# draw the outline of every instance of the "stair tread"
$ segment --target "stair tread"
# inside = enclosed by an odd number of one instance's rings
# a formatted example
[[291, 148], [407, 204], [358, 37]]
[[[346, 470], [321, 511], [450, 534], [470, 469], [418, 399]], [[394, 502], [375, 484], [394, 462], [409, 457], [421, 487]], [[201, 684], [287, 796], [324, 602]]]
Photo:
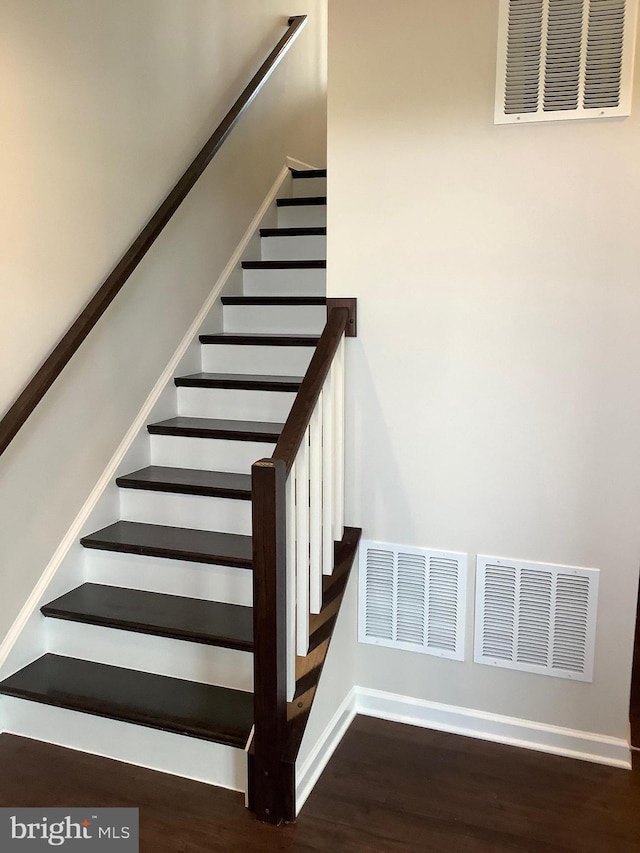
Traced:
[[46, 654], [0, 683], [0, 693], [11, 696], [217, 742], [244, 749], [251, 729], [253, 717], [253, 695], [241, 691], [51, 654]]
[[218, 333], [200, 335], [200, 343], [207, 345], [240, 345], [263, 346], [317, 346], [320, 337], [316, 335], [284, 335], [272, 333], [263, 334]]
[[286, 227], [264, 228], [260, 229], [260, 234], [262, 238], [281, 237], [314, 236], [327, 236], [327, 226], [303, 226], [301, 227]]
[[236, 605], [119, 587], [86, 583], [40, 608], [44, 616], [168, 637], [251, 652], [253, 646], [253, 619], [252, 608]]
[[256, 296], [231, 296], [227, 297], [222, 297], [222, 305], [263, 305], [284, 306], [288, 305], [295, 306], [326, 306], [326, 297], [319, 297], [285, 296], [281, 297], [267, 296], [258, 297]]
[[266, 442], [276, 442], [283, 428], [283, 424], [270, 422], [217, 419], [177, 416], [164, 421], [148, 425], [147, 429], [152, 434], [223, 439], [232, 440]]
[[81, 545], [87, 548], [161, 557], [251, 569], [252, 564], [252, 540], [250, 536], [243, 535], [126, 521], [119, 521], [80, 539]]
[[178, 377], [174, 380], [177, 387], [195, 387], [249, 390], [297, 391], [302, 382], [302, 377], [296, 376], [213, 373], [201, 372], [187, 376]]
[[327, 196], [318, 196], [316, 197], [305, 197], [285, 198], [277, 200], [277, 206], [280, 207], [305, 206], [310, 205], [319, 206], [327, 204]]
[[284, 270], [305, 269], [326, 269], [326, 260], [318, 259], [300, 259], [290, 260], [263, 260], [243, 261], [241, 265], [244, 270], [269, 270], [280, 269]]
[[291, 169], [292, 179], [302, 179], [327, 178], [327, 168], [323, 169], [311, 169], [299, 170]]
[[251, 474], [245, 474], [155, 466], [145, 468], [117, 478], [116, 482], [119, 487], [124, 488], [187, 494], [195, 494], [230, 498], [251, 499]]

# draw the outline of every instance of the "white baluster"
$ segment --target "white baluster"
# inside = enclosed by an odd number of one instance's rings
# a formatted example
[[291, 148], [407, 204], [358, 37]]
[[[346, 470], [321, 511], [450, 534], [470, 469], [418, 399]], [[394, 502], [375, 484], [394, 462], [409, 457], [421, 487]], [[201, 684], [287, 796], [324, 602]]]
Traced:
[[309, 643], [309, 489], [309, 427], [307, 429], [296, 460], [296, 568], [297, 602], [296, 612], [297, 655], [304, 656], [308, 653]]
[[323, 396], [321, 392], [313, 413], [310, 425], [310, 455], [309, 468], [310, 490], [310, 612], [314, 614], [320, 613], [322, 606], [323, 591], [322, 534], [322, 481], [323, 467], [322, 428]]
[[334, 380], [334, 495], [333, 518], [333, 538], [337, 541], [342, 541], [344, 530], [344, 410], [344, 336], [343, 336], [334, 360], [335, 373]]
[[323, 469], [322, 473], [323, 505], [322, 537], [323, 541], [323, 575], [329, 575], [333, 574], [333, 558], [334, 554], [333, 537], [333, 491], [334, 487], [333, 468], [334, 462], [333, 458], [334, 408], [334, 369], [332, 365], [324, 387], [323, 394]]
[[286, 491], [286, 554], [287, 618], [286, 635], [287, 657], [287, 701], [293, 701], [296, 685], [296, 601], [297, 597], [296, 578], [296, 503], [295, 499], [296, 467], [295, 462], [287, 478]]

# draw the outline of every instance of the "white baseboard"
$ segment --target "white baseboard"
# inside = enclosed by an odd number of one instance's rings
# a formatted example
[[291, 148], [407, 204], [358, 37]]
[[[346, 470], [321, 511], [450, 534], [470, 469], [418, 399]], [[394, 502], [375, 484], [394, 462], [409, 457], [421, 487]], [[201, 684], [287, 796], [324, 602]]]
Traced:
[[625, 769], [631, 769], [631, 752], [628, 742], [622, 739], [464, 708], [356, 686], [352, 689], [338, 709], [303, 766], [296, 770], [296, 804], [299, 813], [337, 747], [357, 714], [445, 732]]
[[300, 769], [296, 768], [296, 810], [298, 814], [315, 786], [319, 778], [354, 718], [356, 713], [355, 707], [356, 689], [354, 687], [347, 695], [328, 724], [308, 758]]
[[400, 695], [359, 687], [354, 689], [355, 713], [480, 739], [631, 770], [631, 755], [629, 744], [624, 739], [553, 726], [536, 722], [422, 700]]
[[121, 464], [139, 433], [145, 428], [151, 413], [167, 384], [171, 382], [181, 360], [202, 326], [227, 282], [241, 261], [245, 251], [289, 175], [289, 160], [287, 160], [202, 307], [148, 397], [109, 463], [61, 542], [43, 573], [0, 646], [0, 667], [3, 666], [26, 625], [36, 611], [45, 592], [72, 547], [78, 540], [84, 527], [106, 489], [115, 477]]

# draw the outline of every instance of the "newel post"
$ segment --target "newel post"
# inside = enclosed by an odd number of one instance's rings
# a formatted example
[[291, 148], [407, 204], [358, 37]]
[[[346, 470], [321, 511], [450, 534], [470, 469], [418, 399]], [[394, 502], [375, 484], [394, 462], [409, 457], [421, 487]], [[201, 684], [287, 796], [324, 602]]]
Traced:
[[287, 731], [286, 649], [286, 465], [282, 460], [262, 459], [252, 466], [253, 571], [254, 677], [254, 720], [253, 759], [250, 765], [252, 776], [250, 783], [252, 806], [259, 820], [277, 824], [285, 817], [285, 784], [282, 761]]

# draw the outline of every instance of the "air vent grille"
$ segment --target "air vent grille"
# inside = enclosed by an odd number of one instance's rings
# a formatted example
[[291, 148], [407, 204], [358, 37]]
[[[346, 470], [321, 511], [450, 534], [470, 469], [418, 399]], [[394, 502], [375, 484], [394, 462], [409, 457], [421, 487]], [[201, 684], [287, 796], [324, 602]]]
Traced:
[[500, 0], [500, 21], [495, 118], [496, 123], [505, 123], [630, 115], [634, 43], [638, 0]]
[[591, 0], [589, 13], [584, 102], [586, 107], [594, 108], [603, 107], [616, 108], [620, 102], [622, 80], [626, 0]]
[[508, 47], [506, 57], [506, 81], [504, 101], [504, 110], [505, 114], [530, 113], [537, 112], [538, 107], [540, 72], [540, 62], [542, 35], [543, 0], [524, 0], [510, 4], [508, 11]]
[[550, 0], [548, 17], [547, 40], [544, 80], [544, 111], [565, 110], [575, 110], [578, 105], [580, 82], [580, 71], [582, 40], [584, 0]]
[[490, 557], [477, 557], [475, 658], [476, 662], [584, 681], [592, 681], [599, 571], [595, 570], [508, 561]]
[[454, 553], [430, 551], [375, 542], [363, 542], [360, 551], [360, 579], [359, 638], [361, 642], [432, 654], [461, 661], [464, 655], [463, 636], [467, 565], [466, 555]]

